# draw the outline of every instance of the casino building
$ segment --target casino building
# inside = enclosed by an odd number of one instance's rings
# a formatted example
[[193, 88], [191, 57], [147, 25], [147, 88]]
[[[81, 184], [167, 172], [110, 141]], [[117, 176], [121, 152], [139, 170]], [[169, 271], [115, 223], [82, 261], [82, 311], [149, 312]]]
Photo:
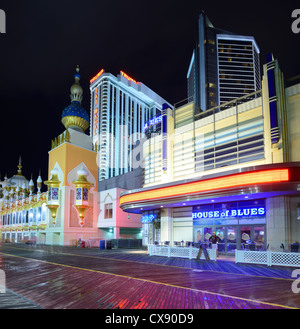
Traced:
[[124, 192], [120, 199], [120, 206], [125, 212], [142, 214], [143, 230], [143, 244], [166, 243], [173, 245], [206, 241], [214, 230], [221, 240], [218, 246], [220, 252], [230, 253], [237, 249], [248, 247], [258, 250], [286, 248], [291, 244], [300, 240], [300, 156], [299, 152], [300, 138], [300, 83], [287, 86], [277, 61], [271, 54], [263, 68], [262, 89], [229, 102], [195, 114], [195, 106], [193, 102], [174, 109], [165, 107], [162, 114], [160, 134], [148, 134], [148, 139], [143, 145], [144, 179], [143, 188]]
[[194, 101], [197, 106], [203, 110], [206, 110], [259, 90], [261, 89], [261, 84], [260, 61], [259, 56], [260, 50], [253, 36], [240, 35], [214, 27], [212, 23], [204, 12], [199, 15], [196, 34], [196, 44], [192, 56], [187, 74], [187, 84], [188, 98]]
[[157, 115], [161, 114], [162, 106], [166, 101], [144, 84], [135, 80], [122, 71], [117, 77], [110, 73], [105, 72], [103, 68], [95, 77], [90, 80], [91, 104], [91, 134], [95, 147], [98, 151], [99, 155], [98, 163], [99, 167], [99, 181], [101, 181], [127, 173], [137, 168], [134, 162], [134, 148], [137, 142], [141, 137], [145, 123], [151, 118]]
[[[229, 253], [248, 246], [260, 250], [268, 248], [275, 249], [300, 241], [300, 127], [300, 83], [287, 85], [277, 61], [270, 55], [263, 69], [262, 88], [256, 91], [204, 111], [193, 102], [174, 108], [150, 89], [121, 71], [117, 77], [101, 70], [91, 81], [91, 110], [90, 117], [81, 105], [83, 91], [79, 83], [80, 77], [78, 67], [71, 88], [71, 103], [62, 112], [61, 120], [65, 130], [52, 141], [49, 153], [48, 180], [44, 181], [48, 192], [41, 192], [43, 179], [38, 176], [36, 193], [33, 179], [28, 179], [22, 175], [22, 166], [20, 158], [17, 174], [0, 182], [0, 226], [2, 239], [13, 241], [31, 240], [46, 244], [72, 245], [79, 239], [96, 242], [95, 246], [99, 246], [99, 239], [142, 239], [144, 245], [167, 242], [172, 245], [206, 241], [214, 230], [221, 240], [218, 246], [220, 252]], [[84, 133], [90, 126], [90, 135]]]
[[[81, 105], [83, 92], [80, 82], [79, 66], [74, 76], [75, 81], [70, 90], [71, 103], [62, 110], [61, 121], [65, 129], [61, 134], [52, 140], [48, 163], [49, 179], [43, 182], [48, 187], [48, 192], [41, 192], [43, 181], [39, 175], [37, 182], [37, 189], [35, 193], [35, 183], [22, 175], [22, 167], [20, 158], [17, 174], [0, 182], [0, 227], [2, 239], [14, 242], [29, 241], [45, 244], [74, 245], [79, 239], [87, 241], [91, 245], [99, 247], [99, 239], [141, 239], [141, 214], [128, 214], [120, 209], [119, 200], [121, 192], [134, 188], [142, 188], [143, 172], [139, 164], [135, 168], [136, 151], [140, 152], [139, 140], [145, 125], [152, 116], [161, 113], [162, 104], [167, 102], [142, 83], [134, 80], [122, 71], [117, 77], [102, 70], [91, 80], [91, 121], [87, 112]], [[90, 134], [85, 133], [90, 127]]]

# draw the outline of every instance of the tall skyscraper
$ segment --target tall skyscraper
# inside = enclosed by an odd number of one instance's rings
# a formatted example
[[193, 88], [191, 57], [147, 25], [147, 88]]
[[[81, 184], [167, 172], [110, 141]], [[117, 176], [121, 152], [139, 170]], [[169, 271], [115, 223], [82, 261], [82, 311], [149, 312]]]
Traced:
[[102, 70], [90, 81], [91, 101], [91, 119], [90, 132], [98, 152], [99, 181], [118, 176], [129, 172], [136, 168], [142, 158], [134, 149], [139, 146], [141, 135], [144, 129], [144, 125], [151, 119], [161, 113], [162, 105], [167, 102], [144, 84], [136, 81], [122, 71], [117, 77]]
[[199, 17], [198, 21], [196, 46], [193, 52], [187, 75], [187, 79], [188, 99], [193, 99], [196, 105], [203, 111], [230, 101], [261, 89], [261, 79], [259, 55], [260, 51], [253, 36], [238, 35], [230, 32], [215, 28], [206, 15], [202, 12]]

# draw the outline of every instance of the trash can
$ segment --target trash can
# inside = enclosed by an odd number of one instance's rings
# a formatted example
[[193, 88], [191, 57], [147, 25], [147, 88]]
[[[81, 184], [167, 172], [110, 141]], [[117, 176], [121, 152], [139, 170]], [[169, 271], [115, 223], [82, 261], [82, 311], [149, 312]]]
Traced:
[[297, 243], [293, 243], [291, 246], [291, 252], [299, 252], [299, 243], [295, 242]]
[[107, 240], [106, 243], [106, 249], [111, 249], [112, 247], [112, 241], [111, 240]]
[[105, 249], [105, 240], [100, 240], [100, 249]]

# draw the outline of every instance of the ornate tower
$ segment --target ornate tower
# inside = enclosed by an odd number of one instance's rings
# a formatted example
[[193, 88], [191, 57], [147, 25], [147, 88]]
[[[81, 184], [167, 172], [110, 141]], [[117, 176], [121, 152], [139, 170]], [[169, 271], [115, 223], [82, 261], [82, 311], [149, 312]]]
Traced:
[[82, 88], [79, 83], [80, 77], [79, 70], [79, 66], [77, 66], [75, 75], [74, 76], [75, 80], [74, 84], [70, 87], [71, 94], [70, 96], [71, 100], [71, 104], [65, 108], [62, 114], [62, 122], [66, 129], [71, 128], [83, 132], [89, 127], [89, 118], [87, 112], [81, 106], [83, 92]]
[[[91, 137], [84, 132], [89, 126], [89, 118], [87, 112], [81, 106], [83, 91], [79, 83], [80, 78], [78, 65], [74, 77], [76, 82], [70, 87], [71, 95], [71, 104], [64, 109], [62, 115], [62, 122], [66, 130], [52, 141], [52, 145], [49, 155], [49, 160], [48, 173], [49, 180], [46, 182], [49, 188], [47, 205], [49, 209], [54, 209], [52, 214], [53, 220], [49, 220], [49, 230], [46, 237], [46, 244], [51, 244], [70, 245], [80, 238], [87, 240], [90, 238], [97, 238], [99, 234], [97, 226], [98, 216], [98, 186], [97, 181], [98, 169], [96, 161], [96, 153], [93, 149], [93, 145]], [[81, 181], [78, 177], [78, 170], [83, 170], [88, 178], [84, 183], [80, 185]], [[87, 196], [87, 198], [78, 198], [80, 187]], [[53, 183], [53, 170], [55, 171], [57, 179]], [[85, 212], [80, 210], [84, 208]]]

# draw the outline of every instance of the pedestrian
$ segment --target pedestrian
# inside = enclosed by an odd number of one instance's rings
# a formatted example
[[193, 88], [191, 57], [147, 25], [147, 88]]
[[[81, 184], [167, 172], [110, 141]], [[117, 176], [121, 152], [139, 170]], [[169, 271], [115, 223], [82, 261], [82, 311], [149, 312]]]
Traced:
[[216, 233], [214, 231], [212, 235], [209, 239], [209, 241], [210, 241], [212, 245], [212, 249], [216, 249], [216, 255], [218, 258], [218, 245], [217, 245], [220, 240], [220, 239], [217, 235], [216, 237]]
[[198, 254], [196, 258], [196, 260], [200, 260], [202, 253], [203, 251], [206, 261], [210, 261], [210, 257], [209, 256], [206, 248], [206, 244], [201, 242], [202, 241], [199, 241], [200, 245]]

